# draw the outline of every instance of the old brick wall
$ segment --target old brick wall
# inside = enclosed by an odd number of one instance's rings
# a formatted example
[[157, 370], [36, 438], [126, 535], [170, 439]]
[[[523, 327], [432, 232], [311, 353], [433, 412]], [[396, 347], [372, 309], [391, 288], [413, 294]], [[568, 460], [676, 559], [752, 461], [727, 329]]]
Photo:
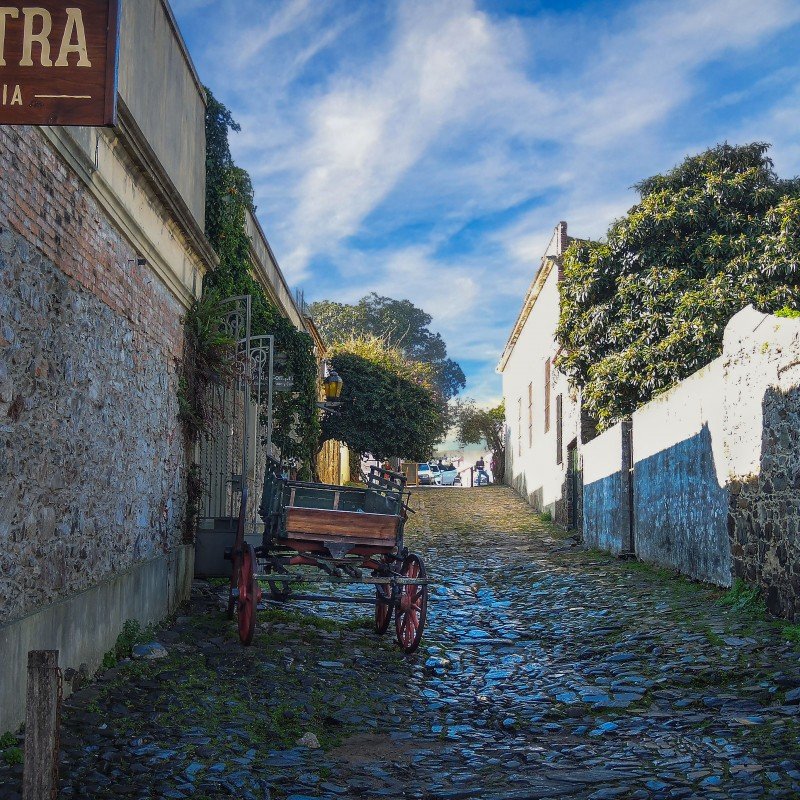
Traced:
[[0, 622], [19, 617], [49, 601], [79, 591], [156, 554], [165, 552], [180, 542], [185, 478], [184, 445], [177, 422], [176, 363], [182, 350], [181, 304], [147, 268], [136, 264], [137, 255], [110, 222], [82, 182], [64, 164], [36, 129], [0, 129]]

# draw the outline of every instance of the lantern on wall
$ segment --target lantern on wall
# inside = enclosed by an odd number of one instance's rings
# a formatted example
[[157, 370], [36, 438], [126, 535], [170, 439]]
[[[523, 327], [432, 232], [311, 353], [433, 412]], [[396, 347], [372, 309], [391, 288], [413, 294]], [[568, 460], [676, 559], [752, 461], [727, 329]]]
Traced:
[[341, 396], [344, 383], [342, 379], [335, 370], [331, 369], [324, 381], [324, 387], [326, 399], [329, 403], [338, 402]]

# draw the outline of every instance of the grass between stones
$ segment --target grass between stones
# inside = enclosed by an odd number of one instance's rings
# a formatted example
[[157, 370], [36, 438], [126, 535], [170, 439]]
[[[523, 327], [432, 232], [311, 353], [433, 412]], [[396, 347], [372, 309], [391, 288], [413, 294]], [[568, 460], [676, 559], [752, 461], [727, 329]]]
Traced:
[[131, 656], [133, 647], [139, 644], [144, 644], [152, 641], [155, 628], [151, 625], [143, 628], [137, 620], [126, 620], [113, 648], [104, 655], [102, 663], [102, 669], [110, 669], [120, 660]]
[[6, 732], [0, 736], [0, 752], [3, 760], [7, 765], [11, 766], [23, 763], [23, 755], [22, 751], [18, 745], [17, 737], [11, 732]]
[[[352, 655], [361, 646], [373, 649], [380, 643], [366, 632], [372, 628], [372, 620], [362, 616], [340, 621], [290, 610], [272, 608], [259, 612], [257, 633], [251, 648], [240, 648], [236, 626], [217, 612], [182, 617], [172, 641], [167, 643], [169, 657], [152, 661], [126, 659], [125, 654], [142, 636], [129, 624], [113, 651], [116, 665], [103, 676], [95, 698], [82, 707], [97, 726], [106, 725], [125, 740], [142, 736], [165, 750], [176, 749], [176, 738], [194, 732], [211, 741], [203, 751], [228, 752], [234, 739], [261, 751], [291, 749], [306, 732], [314, 733], [324, 751], [337, 746], [358, 727], [348, 721], [348, 709], [352, 700], [361, 712], [370, 711], [368, 686], [387, 670], [402, 664], [395, 653], [382, 648], [367, 680], [352, 667]], [[181, 756], [209, 766], [213, 758], [200, 755], [190, 741], [180, 742]], [[327, 668], [321, 680], [319, 663], [339, 658], [342, 668]], [[145, 639], [159, 639], [159, 632], [149, 630]], [[381, 713], [377, 703], [371, 712]]]

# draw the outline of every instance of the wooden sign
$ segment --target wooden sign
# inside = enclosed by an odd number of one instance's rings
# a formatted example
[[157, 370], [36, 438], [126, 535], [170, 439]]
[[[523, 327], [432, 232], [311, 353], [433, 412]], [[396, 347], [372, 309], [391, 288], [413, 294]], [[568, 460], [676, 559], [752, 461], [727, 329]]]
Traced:
[[116, 123], [117, 73], [119, 30], [119, 0], [34, 0], [12, 3], [0, 1], [0, 125], [109, 126]]

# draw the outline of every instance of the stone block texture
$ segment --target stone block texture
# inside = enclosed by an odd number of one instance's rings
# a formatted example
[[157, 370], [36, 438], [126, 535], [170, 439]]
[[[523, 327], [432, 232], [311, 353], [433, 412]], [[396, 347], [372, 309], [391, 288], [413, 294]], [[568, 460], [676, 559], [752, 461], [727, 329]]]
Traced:
[[[722, 357], [634, 412], [632, 423], [634, 540], [637, 557], [669, 567], [691, 576], [727, 587], [736, 577], [761, 588], [770, 612], [797, 621], [800, 617], [800, 320], [761, 314], [749, 307], [736, 314], [726, 328]], [[584, 445], [584, 533], [587, 544], [618, 553], [618, 534], [626, 528], [617, 515], [626, 500], [622, 480], [627, 460], [618, 431], [614, 427]]]
[[150, 271], [111, 223], [86, 187], [50, 147], [35, 128], [0, 128], [0, 623], [18, 618], [49, 602], [85, 589], [179, 544], [184, 510], [186, 450], [177, 417], [177, 363], [183, 347], [182, 305]]
[[726, 335], [726, 376], [736, 389], [730, 398], [726, 420], [726, 434], [730, 442], [729, 457], [731, 464], [731, 499], [728, 522], [734, 576], [761, 587], [769, 610], [794, 621], [800, 620], [800, 320], [765, 318], [750, 336]]

